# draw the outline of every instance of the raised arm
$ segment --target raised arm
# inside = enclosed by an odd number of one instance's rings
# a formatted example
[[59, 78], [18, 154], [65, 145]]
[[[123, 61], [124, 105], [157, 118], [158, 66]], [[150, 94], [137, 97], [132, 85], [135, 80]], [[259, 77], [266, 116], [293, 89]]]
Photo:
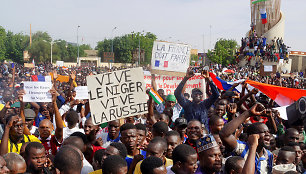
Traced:
[[[25, 94], [24, 90], [20, 90], [19, 92], [18, 90], [18, 98], [20, 102], [20, 116], [22, 120], [23, 124], [25, 124], [25, 115], [24, 110], [23, 95]], [[29, 135], [31, 135], [31, 133], [27, 126], [24, 126], [24, 134]]]
[[58, 142], [62, 142], [63, 136], [63, 121], [58, 108], [57, 105], [56, 101], [57, 99], [57, 92], [53, 87], [50, 91], [50, 92], [52, 96], [52, 103], [54, 110], [56, 126], [55, 132], [55, 136]]
[[[263, 107], [259, 104], [255, 104], [250, 110], [244, 112], [239, 116], [235, 118], [231, 121], [229, 123], [225, 124], [224, 128], [220, 131], [220, 137], [224, 145], [231, 151], [233, 151], [237, 146], [237, 142], [235, 137], [233, 134], [238, 127], [250, 116], [253, 115], [260, 115], [265, 111], [261, 108]], [[258, 111], [259, 110], [261, 111]]]
[[187, 73], [186, 71], [186, 75], [180, 83], [174, 92], [174, 94], [178, 102], [182, 107], [186, 106], [187, 102], [188, 102], [187, 99], [186, 100], [182, 93], [184, 85], [185, 85], [188, 79], [194, 76], [194, 71], [193, 73], [192, 69], [188, 68]]
[[244, 166], [242, 172], [242, 174], [250, 174], [255, 172], [255, 163], [256, 151], [258, 144], [259, 135], [257, 134], [253, 134], [248, 137], [249, 150], [248, 156], [247, 158]]
[[218, 98], [220, 94], [219, 93], [217, 88], [214, 83], [211, 79], [208, 71], [203, 71], [201, 75], [203, 76], [209, 85], [210, 86], [212, 95], [210, 95], [210, 97], [206, 100], [204, 101], [206, 101], [205, 104], [208, 109]]
[[7, 154], [8, 152], [8, 144], [9, 138], [10, 128], [16, 124], [21, 118], [20, 117], [16, 115], [16, 116], [11, 117], [11, 118], [7, 124], [5, 126], [4, 134], [3, 134], [0, 146], [0, 154], [1, 156]]

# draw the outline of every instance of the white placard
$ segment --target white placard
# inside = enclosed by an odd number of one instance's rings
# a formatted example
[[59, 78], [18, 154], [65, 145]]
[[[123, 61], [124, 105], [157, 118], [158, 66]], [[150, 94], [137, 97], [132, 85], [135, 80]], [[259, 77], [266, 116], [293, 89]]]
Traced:
[[267, 66], [264, 66], [264, 72], [273, 72], [273, 66], [271, 65]]
[[24, 84], [25, 95], [23, 97], [23, 101], [26, 102], [51, 102], [52, 100], [52, 96], [49, 92], [49, 91], [52, 87], [52, 83], [50, 82], [23, 82]]
[[190, 62], [190, 55], [191, 47], [190, 45], [173, 43], [169, 42], [154, 41], [153, 49], [152, 50], [151, 69], [154, 70], [172, 71], [177, 72], [181, 72], [185, 73], [186, 72]]
[[130, 69], [115, 71], [97, 75], [89, 76], [86, 77], [88, 89], [88, 93], [89, 101], [93, 123], [97, 125], [106, 122], [131, 116], [148, 113], [148, 109], [145, 88], [143, 71], [142, 68], [133, 68]]
[[86, 86], [78, 86], [73, 89], [76, 91], [76, 95], [75, 99], [88, 99], [88, 87]]
[[64, 66], [64, 61], [56, 61], [56, 66], [60, 67]]
[[[183, 77], [170, 76], [166, 75], [155, 75], [155, 81], [157, 86], [157, 90], [159, 89], [163, 89], [165, 93], [165, 95], [172, 94], [174, 94], [174, 92], [177, 87], [181, 81], [182, 81]], [[206, 98], [206, 93], [203, 91], [206, 91], [206, 84], [204, 79], [200, 74], [196, 73], [195, 75], [186, 82], [186, 91], [184, 92], [191, 94], [192, 89], [196, 88], [200, 88], [203, 92], [204, 98]], [[149, 71], [144, 71], [144, 77], [145, 85], [146, 89], [151, 88], [151, 75]]]

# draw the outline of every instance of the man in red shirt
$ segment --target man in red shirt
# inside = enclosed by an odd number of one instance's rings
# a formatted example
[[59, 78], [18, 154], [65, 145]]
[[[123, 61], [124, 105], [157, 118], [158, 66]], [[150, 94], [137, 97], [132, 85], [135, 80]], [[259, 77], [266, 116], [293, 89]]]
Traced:
[[45, 119], [40, 122], [38, 130], [39, 130], [39, 138], [41, 142], [45, 148], [47, 156], [48, 155], [55, 155], [57, 151], [58, 148], [60, 147], [63, 140], [63, 121], [58, 109], [56, 101], [57, 97], [57, 93], [55, 89], [51, 89], [50, 92], [52, 95], [52, 104], [54, 109], [56, 126], [55, 133], [55, 135], [51, 135], [52, 131], [53, 131], [53, 127], [52, 123], [49, 119]]

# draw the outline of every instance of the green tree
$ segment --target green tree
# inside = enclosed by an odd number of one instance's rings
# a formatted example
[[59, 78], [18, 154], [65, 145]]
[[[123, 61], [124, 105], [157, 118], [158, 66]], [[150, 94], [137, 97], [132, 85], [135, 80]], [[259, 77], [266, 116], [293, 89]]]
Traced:
[[225, 65], [231, 64], [235, 62], [235, 57], [234, 55], [235, 51], [238, 47], [238, 45], [236, 41], [234, 40], [221, 39], [217, 41], [215, 45], [214, 50], [209, 50], [207, 56], [212, 62], [220, 64]]
[[[133, 61], [132, 52], [137, 49], [139, 48], [139, 41], [140, 43], [140, 49], [145, 51], [145, 61], [141, 63], [144, 64], [150, 63], [151, 59], [153, 43], [156, 38], [158, 37], [152, 33], [148, 32], [144, 34], [143, 34], [139, 32], [136, 33], [132, 32], [131, 34], [127, 34], [123, 36], [113, 38], [113, 49], [115, 58], [115, 62], [126, 63], [132, 63]], [[104, 39], [103, 41], [99, 41], [97, 46], [96, 48], [98, 51], [98, 55], [99, 57], [103, 57], [103, 53], [106, 52], [111, 52], [112, 46], [112, 40], [110, 39]]]
[[23, 61], [23, 51], [28, 47], [29, 43], [29, 37], [20, 33], [14, 34], [13, 32], [9, 31], [7, 33], [5, 45], [6, 45], [6, 59], [9, 59], [14, 61], [15, 62], [22, 63]]
[[6, 56], [5, 58], [6, 51], [6, 48], [5, 44], [6, 40], [6, 32], [4, 28], [0, 26], [0, 61], [1, 61], [5, 60]]

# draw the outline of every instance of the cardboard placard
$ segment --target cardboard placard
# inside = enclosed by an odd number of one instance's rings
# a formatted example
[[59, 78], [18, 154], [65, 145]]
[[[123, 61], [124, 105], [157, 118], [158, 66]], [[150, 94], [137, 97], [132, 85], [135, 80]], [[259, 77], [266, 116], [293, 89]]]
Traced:
[[86, 77], [88, 87], [89, 101], [93, 123], [97, 125], [106, 122], [131, 116], [148, 113], [148, 109], [145, 88], [143, 71], [142, 68], [134, 68], [130, 69], [115, 71], [97, 75], [89, 76]]
[[32, 63], [24, 63], [24, 67], [29, 68], [35, 68], [34, 64]]
[[160, 74], [176, 76], [184, 76], [189, 66], [190, 60], [190, 55], [191, 47], [190, 45], [167, 42], [159, 41], [154, 41], [154, 43], [152, 51], [151, 68], [151, 72], [155, 74]]
[[86, 86], [78, 86], [73, 89], [77, 92], [76, 93], [75, 99], [88, 99], [88, 87]]
[[[162, 75], [155, 75], [155, 81], [158, 89], [164, 89], [165, 93], [165, 95], [172, 94], [174, 94], [174, 92], [177, 87], [181, 81], [182, 81], [183, 77], [174, 76]], [[206, 89], [206, 84], [204, 78], [199, 74], [195, 74], [195, 76], [189, 79], [186, 83], [186, 89], [185, 93], [187, 93], [191, 94], [192, 89], [196, 88], [200, 88], [203, 92], [204, 98], [206, 98], [206, 93], [204, 92]], [[144, 71], [144, 78], [146, 90], [148, 88], [151, 88], [151, 75], [149, 71]]]
[[24, 84], [25, 95], [23, 97], [23, 101], [26, 102], [51, 102], [52, 100], [52, 96], [49, 92], [49, 91], [52, 87], [52, 83], [50, 82], [23, 82]]

